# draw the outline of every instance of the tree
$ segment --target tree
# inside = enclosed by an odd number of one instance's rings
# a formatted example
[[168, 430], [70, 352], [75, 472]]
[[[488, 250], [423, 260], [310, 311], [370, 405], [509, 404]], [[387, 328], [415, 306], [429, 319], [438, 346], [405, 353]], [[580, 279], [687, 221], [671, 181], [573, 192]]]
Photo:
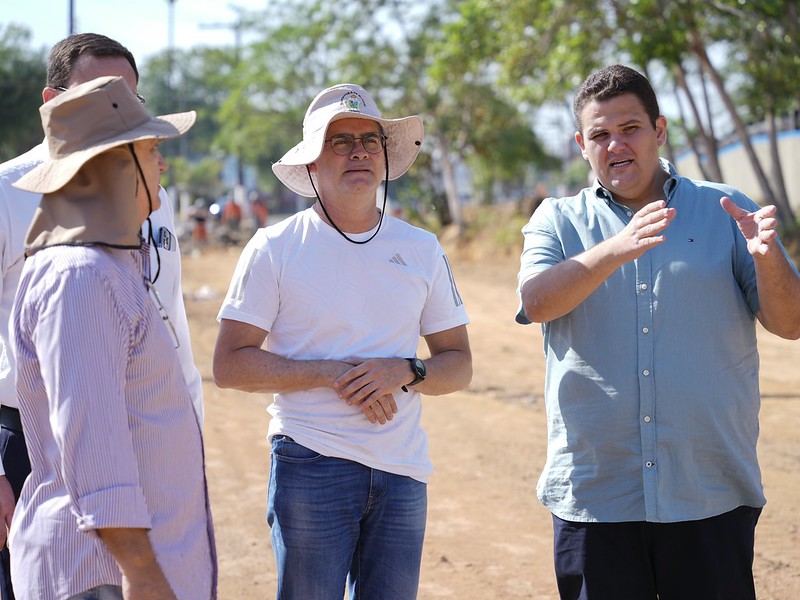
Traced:
[[220, 177], [221, 163], [210, 156], [191, 164], [185, 157], [178, 156], [173, 158], [170, 165], [173, 181], [179, 188], [188, 192], [192, 198], [216, 199], [223, 193]]
[[800, 44], [798, 40], [800, 19], [796, 0], [763, 0], [759, 2], [732, 2], [728, 0], [713, 3], [718, 10], [738, 22], [747, 22], [749, 26], [743, 28], [736, 45], [740, 47], [743, 60], [737, 62], [745, 80], [737, 92], [737, 97], [747, 110], [753, 121], [764, 121], [767, 125], [770, 152], [771, 174], [770, 181], [781, 221], [786, 227], [796, 224], [796, 218], [789, 201], [778, 151], [777, 120], [778, 116], [798, 109], [798, 82], [800, 78]]
[[41, 93], [46, 77], [45, 49], [35, 50], [30, 48], [31, 32], [20, 26], [12, 24], [6, 26], [0, 25], [0, 163], [28, 150], [43, 139], [43, 132], [39, 113], [37, 109], [42, 103]]
[[[797, 84], [800, 67], [796, 0], [542, 0], [427, 0], [372, 0], [334, 5], [317, 0], [287, 0], [261, 12], [240, 13], [238, 32], [251, 40], [245, 46], [221, 49], [200, 48], [177, 55], [174, 79], [168, 87], [166, 56], [155, 58], [144, 84], [156, 86], [149, 96], [163, 99], [171, 89], [180, 106], [165, 105], [169, 110], [196, 108], [201, 119], [181, 152], [188, 157], [222, 150], [260, 168], [265, 187], [287, 194], [268, 169], [298, 140], [305, 107], [318, 91], [336, 82], [353, 81], [369, 88], [386, 115], [420, 114], [425, 122], [427, 140], [415, 168], [390, 188], [395, 196], [420, 207], [432, 203], [441, 222], [462, 226], [461, 204], [464, 190], [469, 187], [485, 200], [530, 186], [531, 173], [554, 167], [532, 127], [537, 109], [552, 103], [561, 110], [588, 73], [606, 64], [628, 62], [649, 76], [656, 87], [675, 91], [682, 117], [672, 121], [696, 154], [705, 177], [721, 181], [717, 134], [721, 115], [736, 127], [763, 190], [758, 199], [779, 204], [782, 222], [793, 218], [781, 181], [780, 163], [773, 157], [769, 178], [752, 148], [747, 122], [762, 118], [768, 123], [775, 156], [778, 115], [797, 107]], [[469, 165], [470, 187], [461, 182], [461, 164]]]
[[[435, 204], [441, 222], [461, 224], [461, 198], [455, 167], [460, 162], [470, 163], [476, 173], [493, 180], [522, 179], [523, 166], [544, 156], [525, 114], [484, 81], [480, 65], [464, 60], [459, 48], [463, 40], [446, 30], [446, 24], [455, 18], [461, 3], [447, 0], [418, 3], [405, 0], [365, 0], [357, 4], [341, 5], [293, 0], [270, 9], [269, 19], [259, 19], [264, 24], [257, 41], [249, 46], [234, 88], [220, 114], [225, 126], [222, 130], [239, 131], [246, 139], [262, 141], [250, 149], [249, 161], [261, 163], [276, 161], [295, 141], [306, 105], [320, 89], [340, 81], [355, 81], [370, 90], [386, 115], [419, 114], [424, 118], [428, 142], [422, 149], [433, 160], [423, 160], [395, 186], [399, 198], [410, 196], [402, 191], [428, 189], [435, 199], [446, 197], [446, 206]], [[502, 168], [489, 167], [487, 161], [497, 161], [491, 150], [505, 145], [515, 150], [504, 152]], [[418, 185], [418, 178], [440, 180], [440, 185]], [[476, 34], [484, 30], [489, 20], [481, 20], [476, 27]]]
[[[537, 103], [549, 100], [561, 101], [565, 94], [571, 94], [584, 77], [599, 66], [615, 62], [632, 62], [645, 72], [656, 63], [675, 80], [675, 84], [689, 99], [699, 87], [705, 95], [706, 85], [692, 86], [687, 82], [687, 63], [697, 65], [703, 81], [707, 78], [724, 107], [746, 152], [762, 191], [760, 200], [777, 204], [783, 221], [788, 225], [794, 222], [792, 210], [780, 193], [776, 194], [772, 188], [781, 185], [779, 172], [769, 180], [754, 150], [743, 115], [749, 114], [748, 105], [734, 102], [734, 90], [748, 87], [754, 92], [750, 104], [770, 107], [772, 103], [768, 98], [774, 88], [781, 99], [772, 112], [797, 102], [797, 0], [719, 0], [708, 2], [691, 0], [545, 0], [535, 3], [524, 0], [465, 0], [473, 7], [484, 7], [498, 15], [494, 28], [505, 42], [505, 49], [497, 53], [498, 79], [517, 99]], [[713, 135], [713, 120], [704, 122], [697, 107], [709, 102], [692, 99], [690, 106], [696, 122], [693, 130], [700, 134], [703, 152], [709, 157], [711, 174], [717, 176], [716, 141]], [[709, 49], [730, 48], [735, 59], [728, 62], [724, 71], [712, 59]], [[762, 112], [769, 122], [770, 109]]]
[[[233, 49], [223, 48], [198, 47], [187, 50], [175, 50], [171, 56], [167, 50], [150, 58], [143, 66], [140, 86], [148, 100], [147, 109], [154, 114], [161, 114], [192, 110], [197, 111], [197, 121], [189, 134], [162, 144], [160, 148], [170, 167], [165, 177], [167, 185], [176, 185], [179, 189], [208, 198], [216, 198], [221, 192], [219, 157], [228, 149], [221, 143], [219, 112], [230, 95], [230, 89], [235, 76], [235, 55]], [[197, 167], [189, 166], [190, 162], [200, 164], [207, 172], [206, 178], [195, 172]], [[212, 179], [216, 181], [216, 185], [212, 185]]]

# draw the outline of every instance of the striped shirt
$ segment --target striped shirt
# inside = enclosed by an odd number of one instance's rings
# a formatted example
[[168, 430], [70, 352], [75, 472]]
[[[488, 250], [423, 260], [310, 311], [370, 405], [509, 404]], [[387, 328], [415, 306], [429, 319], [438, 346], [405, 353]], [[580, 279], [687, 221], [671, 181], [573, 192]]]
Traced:
[[14, 333], [20, 406], [32, 468], [15, 511], [11, 534], [13, 582], [18, 600], [60, 600], [99, 585], [122, 583], [118, 566], [95, 530], [101, 528], [146, 528], [159, 563], [179, 600], [202, 600], [216, 597], [216, 559], [205, 477], [201, 431], [172, 341], [143, 282], [142, 255], [135, 251], [63, 246], [43, 249], [26, 260], [15, 305]]

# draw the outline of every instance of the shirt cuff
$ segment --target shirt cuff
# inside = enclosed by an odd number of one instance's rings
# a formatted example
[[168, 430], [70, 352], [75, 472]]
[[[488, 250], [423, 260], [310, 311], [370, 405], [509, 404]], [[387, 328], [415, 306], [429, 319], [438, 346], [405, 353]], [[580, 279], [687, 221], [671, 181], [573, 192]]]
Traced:
[[128, 485], [100, 490], [81, 497], [75, 502], [78, 531], [89, 532], [97, 529], [110, 528], [131, 528], [152, 529], [152, 524], [143, 493], [140, 487]]

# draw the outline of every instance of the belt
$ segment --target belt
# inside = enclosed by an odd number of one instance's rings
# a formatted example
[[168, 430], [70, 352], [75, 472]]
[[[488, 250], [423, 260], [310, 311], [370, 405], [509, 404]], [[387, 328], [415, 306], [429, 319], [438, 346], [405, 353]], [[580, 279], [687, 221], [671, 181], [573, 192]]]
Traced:
[[19, 410], [15, 408], [3, 405], [0, 408], [0, 426], [16, 431], [22, 432], [22, 424]]

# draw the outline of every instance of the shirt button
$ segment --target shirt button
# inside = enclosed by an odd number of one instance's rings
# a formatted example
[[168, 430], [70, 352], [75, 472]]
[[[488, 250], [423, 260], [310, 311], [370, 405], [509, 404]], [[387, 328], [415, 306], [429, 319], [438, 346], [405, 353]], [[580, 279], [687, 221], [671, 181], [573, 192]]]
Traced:
[[632, 211], [627, 211], [626, 213], [628, 217], [632, 217], [633, 213]]
[[642, 372], [643, 376], [647, 377], [648, 375], [649, 377], [650, 373], [649, 369], [644, 369]]
[[645, 463], [646, 467], [651, 468], [654, 466], [654, 462], [650, 461], [648, 461]]
[[643, 327], [642, 329], [642, 333], [644, 334], [648, 334], [649, 332], [649, 328], [647, 327]]
[[643, 290], [643, 291], [648, 289], [648, 285], [646, 283], [642, 283], [640, 286], [640, 289]]
[[645, 423], [649, 423], [651, 421], [651, 417], [649, 416], [645, 416], [643, 419]]

